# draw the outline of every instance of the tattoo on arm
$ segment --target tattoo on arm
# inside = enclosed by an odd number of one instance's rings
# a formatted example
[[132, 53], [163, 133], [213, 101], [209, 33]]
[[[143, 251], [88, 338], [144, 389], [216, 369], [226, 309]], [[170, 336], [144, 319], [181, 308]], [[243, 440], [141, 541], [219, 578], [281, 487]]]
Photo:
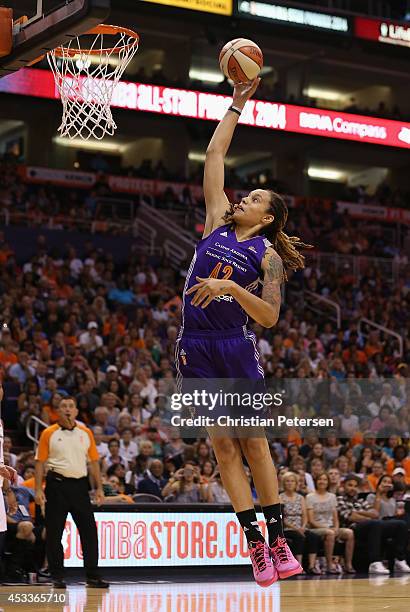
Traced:
[[275, 308], [280, 309], [281, 300], [281, 296], [280, 285], [275, 281], [268, 282], [264, 283], [262, 294], [262, 299], [266, 302], [270, 304]]
[[275, 251], [269, 251], [265, 254], [264, 261], [264, 277], [262, 295], [262, 299], [273, 306], [275, 308], [280, 309], [281, 299], [281, 292], [280, 288], [284, 278], [284, 271], [282, 261]]
[[276, 252], [268, 251], [265, 255], [264, 259], [266, 267], [265, 272], [264, 282], [276, 281], [280, 284], [284, 281], [284, 273], [283, 264], [281, 259]]

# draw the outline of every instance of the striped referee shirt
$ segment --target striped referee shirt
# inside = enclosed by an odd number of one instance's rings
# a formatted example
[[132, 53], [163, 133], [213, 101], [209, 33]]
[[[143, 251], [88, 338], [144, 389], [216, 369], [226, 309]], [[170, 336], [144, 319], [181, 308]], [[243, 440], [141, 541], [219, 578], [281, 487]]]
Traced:
[[90, 461], [98, 461], [99, 457], [94, 438], [90, 429], [80, 423], [76, 423], [76, 426], [71, 430], [61, 428], [57, 423], [43, 430], [40, 438], [36, 455], [36, 459], [47, 464], [48, 468], [68, 478], [82, 478], [87, 476], [87, 463]]

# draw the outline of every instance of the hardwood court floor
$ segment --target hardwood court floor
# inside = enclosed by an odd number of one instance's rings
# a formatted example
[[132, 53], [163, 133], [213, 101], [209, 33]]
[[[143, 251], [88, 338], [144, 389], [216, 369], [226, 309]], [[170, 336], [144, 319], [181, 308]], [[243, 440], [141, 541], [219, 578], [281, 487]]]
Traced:
[[[248, 581], [204, 582], [171, 582], [154, 580], [143, 582], [113, 582], [109, 591], [86, 589], [83, 584], [72, 584], [67, 591], [65, 602], [63, 591], [53, 591], [46, 586], [0, 587], [0, 611], [11, 612], [26, 612], [34, 610], [44, 612], [301, 612], [313, 610], [321, 612], [376, 612], [384, 610], [391, 612], [410, 612], [410, 577], [403, 576], [395, 578], [297, 579], [284, 581], [267, 589], [263, 589]], [[45, 602], [53, 593], [60, 599], [59, 603], [55, 601]], [[11, 601], [9, 595], [21, 595]], [[18, 603], [17, 599], [26, 599], [26, 603]]]

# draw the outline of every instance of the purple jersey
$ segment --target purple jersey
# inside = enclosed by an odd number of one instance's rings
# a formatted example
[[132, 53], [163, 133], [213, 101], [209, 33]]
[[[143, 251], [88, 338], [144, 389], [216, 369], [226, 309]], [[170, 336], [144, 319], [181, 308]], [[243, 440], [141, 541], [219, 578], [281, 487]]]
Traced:
[[212, 277], [220, 279], [229, 279], [258, 296], [261, 292], [261, 263], [267, 247], [271, 244], [264, 236], [256, 236], [244, 241], [238, 241], [234, 226], [230, 224], [219, 227], [207, 237], [201, 240], [198, 244], [187, 275], [183, 297], [182, 328], [188, 330], [224, 330], [242, 327], [247, 324], [248, 316], [236, 300], [230, 295], [224, 295], [214, 298], [206, 308], [192, 306], [191, 301], [195, 294], [186, 296], [186, 290], [198, 282], [196, 277], [205, 278]]

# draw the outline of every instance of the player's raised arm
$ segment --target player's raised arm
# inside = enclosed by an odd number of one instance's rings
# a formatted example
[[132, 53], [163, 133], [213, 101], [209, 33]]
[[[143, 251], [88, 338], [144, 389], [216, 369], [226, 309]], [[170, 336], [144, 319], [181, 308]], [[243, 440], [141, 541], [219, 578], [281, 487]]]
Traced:
[[260, 79], [256, 78], [252, 81], [241, 84], [236, 84], [234, 88], [232, 108], [237, 110], [228, 110], [216, 129], [208, 146], [206, 154], [203, 183], [206, 207], [206, 221], [204, 233], [204, 237], [220, 225], [224, 223], [223, 216], [230, 206], [224, 191], [224, 161], [231, 142], [234, 131], [239, 119], [240, 113], [259, 85]]

